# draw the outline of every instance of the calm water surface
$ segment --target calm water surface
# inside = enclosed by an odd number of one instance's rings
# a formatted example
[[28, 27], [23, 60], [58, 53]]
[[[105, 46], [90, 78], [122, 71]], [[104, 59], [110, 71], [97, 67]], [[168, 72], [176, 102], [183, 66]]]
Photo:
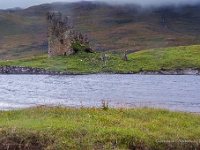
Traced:
[[110, 107], [145, 107], [166, 108], [172, 110], [174, 110], [200, 113], [200, 76], [183, 76], [145, 75], [90, 75], [68, 76], [31, 75], [0, 75], [0, 110], [20, 109], [40, 105], [60, 105], [74, 107], [80, 106], [91, 107], [99, 107], [102, 105], [102, 101], [107, 101]]

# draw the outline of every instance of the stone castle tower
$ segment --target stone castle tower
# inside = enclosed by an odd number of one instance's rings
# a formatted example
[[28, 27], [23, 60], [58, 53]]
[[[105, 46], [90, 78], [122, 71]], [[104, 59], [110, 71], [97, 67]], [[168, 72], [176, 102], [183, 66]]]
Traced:
[[74, 28], [72, 19], [69, 17], [63, 17], [61, 13], [59, 12], [49, 12], [47, 13], [48, 31], [48, 56], [50, 57], [60, 55], [67, 55], [67, 56], [75, 52], [72, 50], [71, 45], [74, 39]]

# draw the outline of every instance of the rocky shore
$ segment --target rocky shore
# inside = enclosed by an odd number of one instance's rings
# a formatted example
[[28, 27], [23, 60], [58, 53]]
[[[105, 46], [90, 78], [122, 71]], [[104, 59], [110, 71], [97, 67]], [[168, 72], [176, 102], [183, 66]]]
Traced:
[[[51, 71], [40, 68], [25, 67], [21, 66], [0, 66], [0, 74], [35, 74], [52, 75], [81, 75], [85, 73], [77, 73], [53, 71]], [[144, 71], [136, 73], [133, 72], [123, 73], [120, 74], [134, 74], [151, 75], [200, 75], [200, 70], [194, 69], [188, 69], [184, 70], [174, 70], [168, 71], [164, 70], [158, 71]]]
[[200, 70], [194, 69], [187, 69], [185, 70], [168, 70], [170, 71], [163, 70], [152, 72], [154, 71], [147, 71], [139, 72], [139, 74], [154, 75], [200, 75]]
[[78, 75], [78, 73], [71, 73], [63, 72], [55, 71], [51, 71], [40, 68], [25, 67], [21, 66], [0, 66], [0, 74], [36, 74], [51, 75]]

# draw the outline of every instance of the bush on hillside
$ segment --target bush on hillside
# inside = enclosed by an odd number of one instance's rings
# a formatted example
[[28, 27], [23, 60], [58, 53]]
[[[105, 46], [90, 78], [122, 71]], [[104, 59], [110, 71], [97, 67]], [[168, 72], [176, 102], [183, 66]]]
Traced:
[[86, 45], [81, 43], [77, 41], [75, 42], [73, 42], [72, 45], [72, 49], [73, 49], [75, 53], [82, 52], [93, 53], [94, 52], [89, 45]]

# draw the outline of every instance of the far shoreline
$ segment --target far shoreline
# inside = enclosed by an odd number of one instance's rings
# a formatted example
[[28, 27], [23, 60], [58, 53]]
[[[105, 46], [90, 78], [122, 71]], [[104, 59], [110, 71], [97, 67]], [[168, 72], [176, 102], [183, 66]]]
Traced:
[[183, 70], [165, 70], [153, 71], [149, 71], [131, 72], [98, 72], [94, 73], [90, 72], [86, 73], [70, 72], [66, 72], [54, 71], [46, 70], [42, 68], [22, 67], [24, 66], [0, 66], [0, 74], [8, 75], [9, 74], [21, 75], [25, 74], [30, 75], [82, 75], [99, 74], [130, 74], [147, 75], [200, 75], [200, 70], [196, 69], [191, 69], [191, 68]]

